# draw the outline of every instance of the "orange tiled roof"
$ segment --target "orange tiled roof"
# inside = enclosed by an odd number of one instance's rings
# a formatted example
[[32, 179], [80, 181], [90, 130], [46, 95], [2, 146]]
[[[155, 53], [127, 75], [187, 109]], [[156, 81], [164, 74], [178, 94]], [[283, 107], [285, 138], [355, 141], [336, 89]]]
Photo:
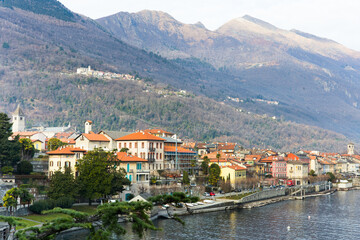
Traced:
[[261, 159], [262, 155], [245, 155], [245, 161], [254, 161], [252, 160], [259, 161]]
[[165, 141], [164, 139], [153, 135], [147, 132], [141, 131], [140, 132], [136, 132], [116, 139], [114, 140], [119, 141], [128, 141], [135, 140], [133, 141], [143, 140], [160, 141]]
[[[177, 152], [180, 153], [190, 153], [194, 154], [196, 153], [192, 151], [184, 148], [182, 147], [177, 147]], [[176, 151], [176, 147], [174, 146], [164, 146], [164, 151], [167, 152], [174, 152]]]
[[58, 140], [62, 141], [64, 143], [71, 144], [75, 144], [75, 142], [76, 144], [75, 139], [71, 138], [73, 139], [62, 138]]
[[17, 135], [25, 137], [28, 136], [29, 137], [34, 135], [38, 133], [39, 132], [15, 132], [11, 135], [13, 136], [17, 136]]
[[220, 168], [230, 168], [236, 170], [246, 170], [246, 168], [240, 166], [234, 165], [230, 165], [232, 166], [223, 166]]
[[86, 150], [78, 148], [66, 147], [61, 147], [53, 151], [47, 152], [48, 155], [74, 155], [76, 151], [77, 152], [86, 152]]
[[88, 134], [84, 133], [82, 135], [88, 139], [90, 141], [106, 142], [110, 142], [110, 140], [106, 137], [105, 136], [105, 135], [100, 134], [96, 134], [92, 132]]
[[117, 159], [122, 162], [147, 162], [147, 160], [140, 158], [136, 156], [131, 155], [125, 152], [118, 152], [117, 155]]
[[43, 143], [41, 140], [37, 139], [33, 140], [30, 141], [34, 142], [39, 141], [39, 142]]
[[146, 132], [147, 132], [151, 134], [164, 134], [162, 133], [167, 134], [173, 134], [173, 133], [160, 129], [147, 129], [143, 131]]
[[278, 156], [269, 156], [269, 157], [261, 159], [260, 162], [271, 162], [280, 160]]

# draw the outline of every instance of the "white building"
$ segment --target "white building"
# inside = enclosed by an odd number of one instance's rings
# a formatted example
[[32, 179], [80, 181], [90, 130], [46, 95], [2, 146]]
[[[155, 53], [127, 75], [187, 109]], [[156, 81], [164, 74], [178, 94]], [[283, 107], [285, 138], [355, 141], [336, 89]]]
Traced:
[[12, 128], [12, 132], [21, 132], [25, 131], [25, 116], [21, 108], [20, 109], [20, 104], [19, 104], [16, 109], [15, 111], [12, 115], [12, 124], [13, 122]]

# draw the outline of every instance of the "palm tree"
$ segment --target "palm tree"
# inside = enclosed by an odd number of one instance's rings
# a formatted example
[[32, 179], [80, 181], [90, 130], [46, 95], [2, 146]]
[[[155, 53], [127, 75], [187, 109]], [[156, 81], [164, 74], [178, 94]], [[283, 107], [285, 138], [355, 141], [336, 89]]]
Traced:
[[218, 164], [220, 167], [219, 163], [219, 160], [221, 156], [222, 155], [218, 152], [216, 156], [216, 157], [218, 160]]

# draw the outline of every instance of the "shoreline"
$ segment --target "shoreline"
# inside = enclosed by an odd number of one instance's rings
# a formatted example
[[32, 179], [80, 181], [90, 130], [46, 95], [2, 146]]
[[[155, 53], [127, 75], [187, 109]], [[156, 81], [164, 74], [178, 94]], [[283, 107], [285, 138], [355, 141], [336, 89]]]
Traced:
[[[212, 212], [233, 210], [234, 209], [249, 209], [256, 208], [272, 204], [283, 201], [296, 200], [303, 200], [307, 198], [311, 198], [316, 197], [330, 195], [339, 190], [335, 189], [332, 189], [330, 190], [324, 191], [316, 193], [304, 195], [305, 196], [283, 196], [270, 198], [251, 202], [243, 203], [238, 200], [216, 199], [213, 204], [190, 207], [186, 209], [166, 209], [160, 210], [157, 214], [152, 216], [150, 220], [165, 219], [171, 219], [175, 216], [181, 216], [197, 214]], [[360, 190], [360, 187], [355, 187], [349, 190]]]

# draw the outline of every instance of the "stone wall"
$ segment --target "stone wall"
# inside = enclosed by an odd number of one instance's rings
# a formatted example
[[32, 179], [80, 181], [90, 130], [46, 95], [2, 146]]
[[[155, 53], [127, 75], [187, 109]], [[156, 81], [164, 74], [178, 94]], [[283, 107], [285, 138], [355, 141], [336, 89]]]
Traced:
[[244, 197], [240, 200], [240, 203], [245, 203], [254, 201], [258, 201], [281, 196], [285, 196], [285, 189], [276, 189], [272, 190], [266, 190], [258, 192], [255, 193], [248, 196]]

